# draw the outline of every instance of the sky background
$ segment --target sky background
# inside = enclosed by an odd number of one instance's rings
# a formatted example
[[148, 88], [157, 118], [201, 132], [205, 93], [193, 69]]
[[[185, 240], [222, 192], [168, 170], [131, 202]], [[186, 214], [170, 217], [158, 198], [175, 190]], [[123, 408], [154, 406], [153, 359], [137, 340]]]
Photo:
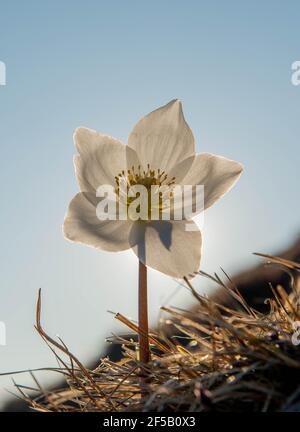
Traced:
[[[52, 336], [59, 334], [72, 351], [84, 362], [94, 359], [104, 348], [104, 339], [112, 333], [125, 331], [106, 310], [116, 311], [135, 319], [137, 315], [137, 263], [132, 251], [112, 254], [70, 243], [63, 239], [61, 227], [69, 201], [78, 190], [72, 162], [74, 151], [72, 135], [76, 126], [86, 126], [114, 136], [124, 141], [139, 118], [174, 98], [181, 98], [186, 118], [195, 135], [197, 150], [215, 153], [243, 162], [245, 170], [236, 187], [205, 214], [202, 269], [210, 273], [222, 267], [231, 274], [256, 264], [258, 260], [251, 252], [273, 253], [291, 243], [300, 232], [299, 217], [300, 210], [299, 185], [300, 88], [291, 84], [291, 64], [300, 58], [300, 1], [176, 1], [94, 0], [0, 1], [0, 58], [7, 66], [7, 86], [0, 86], [1, 204], [1, 248], [0, 320], [7, 325], [7, 346], [0, 346], [0, 372], [57, 365], [49, 350], [34, 330], [35, 306], [38, 288], [42, 287], [43, 301], [42, 319], [46, 330]], [[154, 271], [149, 271], [150, 317], [154, 324], [161, 304], [184, 305], [192, 301], [190, 295], [173, 280]], [[3, 388], [12, 389], [10, 378], [0, 378], [0, 403], [8, 397]], [[208, 287], [206, 280], [197, 279], [194, 284], [201, 291]], [[18, 383], [31, 383], [27, 376], [17, 376]], [[49, 377], [39, 374], [40, 381], [49, 382]]]

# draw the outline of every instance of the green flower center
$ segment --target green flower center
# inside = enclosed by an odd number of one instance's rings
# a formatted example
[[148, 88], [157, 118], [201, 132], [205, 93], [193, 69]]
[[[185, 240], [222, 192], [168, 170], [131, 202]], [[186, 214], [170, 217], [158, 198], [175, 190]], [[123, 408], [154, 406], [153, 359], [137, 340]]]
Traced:
[[[116, 193], [120, 198], [125, 188], [127, 210], [130, 205], [138, 196], [129, 196], [128, 192], [131, 187], [138, 185], [144, 186], [147, 190], [148, 206], [148, 220], [151, 220], [151, 209], [153, 206], [153, 202], [151, 198], [151, 194], [153, 190], [153, 186], [157, 188], [162, 188], [162, 190], [158, 192], [159, 196], [155, 206], [155, 210], [160, 212], [166, 208], [166, 196], [171, 199], [172, 195], [172, 188], [175, 184], [175, 177], [170, 178], [170, 176], [164, 171], [160, 169], [151, 169], [150, 164], [147, 165], [147, 170], [142, 170], [140, 164], [136, 169], [133, 165], [128, 171], [122, 170], [115, 178], [115, 189]], [[139, 208], [137, 208], [138, 212]]]

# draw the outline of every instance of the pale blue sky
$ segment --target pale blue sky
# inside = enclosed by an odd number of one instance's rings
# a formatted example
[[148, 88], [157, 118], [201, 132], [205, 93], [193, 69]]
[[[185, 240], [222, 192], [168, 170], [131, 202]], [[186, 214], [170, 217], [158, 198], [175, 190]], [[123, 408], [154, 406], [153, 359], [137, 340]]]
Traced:
[[[7, 87], [0, 86], [0, 124], [2, 205], [1, 210], [1, 286], [0, 319], [7, 325], [7, 347], [0, 347], [0, 370], [6, 371], [54, 364], [52, 357], [33, 329], [35, 301], [38, 287], [42, 287], [45, 305], [43, 315], [45, 326], [52, 335], [59, 333], [74, 352], [85, 361], [100, 351], [105, 336], [123, 328], [113, 323], [113, 317], [105, 312], [109, 309], [136, 318], [136, 261], [131, 253], [109, 254], [66, 242], [61, 235], [61, 226], [68, 203], [77, 190], [72, 161], [74, 152], [72, 133], [76, 126], [87, 126], [125, 140], [132, 127], [141, 116], [174, 98], [181, 98], [186, 117], [196, 137], [198, 151], [213, 152], [242, 162], [246, 169], [238, 185], [206, 214], [202, 269], [216, 272], [221, 266], [231, 273], [258, 262], [250, 253], [254, 251], [271, 252], [288, 244], [299, 232], [299, 185], [300, 87], [291, 86], [291, 63], [300, 59], [300, 5], [298, 1], [184, 1], [73, 1], [2, 1], [0, 9], [0, 59], [7, 65]], [[176, 284], [167, 277], [151, 271], [149, 288], [152, 320], [157, 316], [159, 305], [176, 291]], [[189, 297], [180, 292], [171, 302], [177, 304], [189, 301]], [[9, 386], [7, 379], [0, 379], [0, 386]], [[204, 288], [204, 280], [195, 283]]]

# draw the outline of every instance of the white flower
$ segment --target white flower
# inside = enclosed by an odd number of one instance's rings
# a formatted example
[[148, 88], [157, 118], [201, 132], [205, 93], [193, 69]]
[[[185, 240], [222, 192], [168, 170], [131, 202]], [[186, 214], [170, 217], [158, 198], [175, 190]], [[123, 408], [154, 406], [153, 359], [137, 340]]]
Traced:
[[[199, 270], [201, 251], [201, 234], [195, 223], [191, 220], [192, 229], [186, 230], [186, 220], [155, 221], [109, 220], [102, 221], [97, 218], [96, 207], [99, 200], [96, 196], [96, 191], [100, 185], [108, 184], [115, 187], [119, 174], [125, 176], [132, 175], [132, 169], [136, 173], [139, 166], [141, 171], [152, 172], [152, 177], [158, 177], [159, 173], [165, 172], [168, 182], [175, 176], [175, 183], [181, 185], [204, 185], [204, 208], [208, 208], [232, 187], [242, 173], [242, 165], [238, 162], [208, 153], [195, 154], [194, 137], [184, 118], [180, 101], [174, 100], [166, 105], [150, 113], [138, 122], [129, 137], [127, 146], [116, 139], [87, 128], [76, 128], [74, 139], [78, 154], [74, 157], [75, 170], [80, 190], [70, 203], [63, 227], [65, 237], [70, 240], [108, 251], [121, 251], [131, 248], [144, 264], [173, 277], [182, 277]], [[143, 173], [139, 179], [143, 180]]]

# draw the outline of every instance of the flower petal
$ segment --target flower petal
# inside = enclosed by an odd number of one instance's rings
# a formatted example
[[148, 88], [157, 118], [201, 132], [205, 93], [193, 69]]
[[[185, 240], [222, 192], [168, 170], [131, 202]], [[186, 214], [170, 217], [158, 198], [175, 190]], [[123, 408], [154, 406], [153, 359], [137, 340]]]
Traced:
[[[180, 171], [181, 169], [186, 170], [186, 166], [191, 166], [183, 180], [179, 181], [183, 185], [204, 185], [204, 209], [208, 208], [212, 205], [227, 192], [230, 190], [239, 178], [243, 170], [243, 166], [238, 162], [217, 155], [206, 153], [202, 153], [188, 159], [177, 166], [175, 170]], [[189, 164], [191, 160], [193, 164]]]
[[76, 129], [74, 136], [74, 142], [79, 154], [75, 156], [74, 161], [76, 175], [79, 185], [81, 191], [95, 192], [100, 185], [108, 184], [115, 185], [115, 178], [122, 170], [126, 171], [128, 166], [138, 166], [139, 162], [136, 153], [131, 149], [116, 139], [109, 136], [100, 134], [93, 130], [81, 127]]
[[192, 221], [154, 221], [146, 223], [138, 223], [134, 224], [130, 237], [131, 244], [134, 252], [143, 263], [151, 267], [172, 277], [181, 278], [190, 274], [198, 270], [200, 265], [201, 247], [201, 234], [196, 224]]
[[114, 220], [107, 220], [103, 221], [99, 220], [96, 214], [96, 207], [94, 203], [94, 194], [90, 194], [83, 192], [77, 194], [70, 203], [64, 222], [63, 228], [64, 236], [71, 241], [85, 244], [96, 248], [114, 252], [124, 250], [130, 248], [129, 238], [129, 234], [132, 227], [132, 222], [128, 221]]
[[135, 126], [128, 140], [128, 145], [135, 150], [145, 170], [149, 162], [152, 169], [161, 169], [167, 171], [183, 160], [194, 154], [194, 138], [191, 130], [184, 119], [181, 102], [178, 100], [173, 100], [166, 105], [152, 112], [140, 120]]

